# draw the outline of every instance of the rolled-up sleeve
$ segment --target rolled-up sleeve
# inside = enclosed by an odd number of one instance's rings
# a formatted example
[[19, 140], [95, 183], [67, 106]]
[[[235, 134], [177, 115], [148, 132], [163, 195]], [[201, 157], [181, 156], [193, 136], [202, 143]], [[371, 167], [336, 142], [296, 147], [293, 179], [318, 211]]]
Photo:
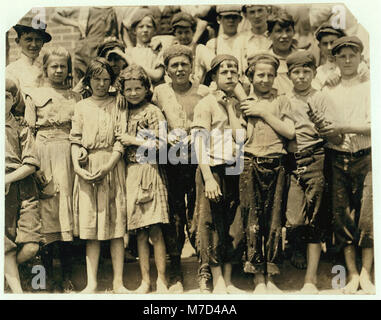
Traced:
[[35, 166], [37, 169], [40, 168], [40, 162], [37, 156], [37, 152], [36, 150], [34, 137], [32, 133], [32, 130], [28, 127], [26, 127], [21, 130], [20, 135], [20, 139], [22, 152], [21, 156], [22, 164], [24, 165], [26, 164]]
[[194, 110], [194, 116], [192, 124], [192, 128], [203, 128], [209, 131], [211, 130], [211, 123], [212, 119], [210, 110], [207, 98], [204, 98], [197, 104]]
[[75, 144], [82, 145], [82, 140], [83, 120], [83, 116], [81, 110], [80, 104], [76, 104], [74, 110], [74, 114], [72, 120], [72, 128], [70, 132], [70, 140], [71, 144]]

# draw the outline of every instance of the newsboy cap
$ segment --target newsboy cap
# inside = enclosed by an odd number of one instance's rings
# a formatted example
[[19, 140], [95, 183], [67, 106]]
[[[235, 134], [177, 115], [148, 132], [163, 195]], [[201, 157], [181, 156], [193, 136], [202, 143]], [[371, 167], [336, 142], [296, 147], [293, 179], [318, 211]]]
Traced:
[[363, 44], [361, 40], [356, 36], [345, 36], [335, 40], [332, 45], [332, 55], [336, 55], [340, 48], [347, 46], [356, 47], [362, 52], [363, 50]]

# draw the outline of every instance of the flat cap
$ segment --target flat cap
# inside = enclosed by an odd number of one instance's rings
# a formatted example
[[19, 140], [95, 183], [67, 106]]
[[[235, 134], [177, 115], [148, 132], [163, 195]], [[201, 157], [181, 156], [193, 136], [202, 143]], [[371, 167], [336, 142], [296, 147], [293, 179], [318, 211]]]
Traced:
[[197, 24], [196, 20], [189, 14], [185, 12], [179, 12], [175, 14], [174, 15], [171, 21], [171, 23], [172, 28], [174, 28], [176, 26], [188, 27], [195, 28]]
[[287, 57], [286, 62], [289, 71], [296, 67], [304, 66], [312, 68], [316, 68], [316, 60], [314, 56], [311, 52], [303, 50], [301, 51], [297, 51], [292, 53]]
[[356, 36], [345, 36], [335, 40], [332, 45], [332, 55], [336, 55], [340, 48], [347, 46], [358, 47], [361, 53], [363, 50], [363, 44], [361, 40]]
[[319, 41], [320, 41], [323, 35], [327, 34], [336, 35], [340, 38], [341, 37], [346, 36], [345, 32], [343, 30], [334, 28], [331, 23], [327, 22], [326, 22], [321, 25], [318, 28], [315, 33], [315, 38]]
[[157, 24], [154, 13], [153, 11], [147, 8], [140, 8], [134, 15], [131, 20], [130, 26], [130, 30], [131, 29], [135, 28], [137, 24], [147, 16], [148, 16], [152, 19], [155, 29], [157, 28]]
[[250, 68], [254, 66], [258, 63], [265, 63], [270, 64], [274, 66], [276, 72], [278, 68], [280, 63], [279, 59], [273, 55], [268, 53], [269, 52], [258, 52], [248, 57], [247, 62], [248, 60], [248, 67], [245, 72], [246, 76]]
[[241, 16], [241, 6], [239, 5], [220, 5], [216, 7], [216, 10], [217, 14], [222, 15], [236, 15]]

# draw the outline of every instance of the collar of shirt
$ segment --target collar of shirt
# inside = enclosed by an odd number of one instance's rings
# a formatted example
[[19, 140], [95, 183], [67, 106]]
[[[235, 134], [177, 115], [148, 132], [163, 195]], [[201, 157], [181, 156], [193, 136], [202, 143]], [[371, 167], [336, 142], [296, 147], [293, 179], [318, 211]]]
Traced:
[[31, 66], [37, 66], [39, 67], [40, 65], [38, 61], [38, 58], [34, 59], [31, 58], [26, 56], [24, 53], [21, 53], [20, 58], [20, 60], [27, 64]]
[[236, 37], [237, 39], [239, 35], [238, 31], [235, 35], [231, 36], [228, 35], [222, 32], [217, 36], [220, 38], [227, 41], [232, 41], [236, 39]]
[[269, 93], [266, 94], [259, 97], [253, 92], [249, 95], [247, 99], [254, 100], [272, 100], [276, 98], [277, 94], [277, 90], [274, 88], [272, 88]]
[[308, 91], [307, 91], [303, 93], [296, 92], [294, 88], [292, 91], [291, 97], [305, 97], [310, 95], [315, 92], [316, 92], [316, 89], [315, 89], [311, 86]]
[[350, 79], [345, 79], [341, 78], [340, 84], [344, 87], [348, 87], [361, 83], [360, 77], [357, 74], [356, 76]]
[[[271, 54], [272, 54], [280, 60], [285, 60], [288, 58], [286, 57], [280, 56], [276, 54], [275, 53], [273, 49], [273, 45], [272, 42], [270, 46], [269, 47], [270, 52], [271, 50]], [[297, 40], [295, 39], [293, 39], [291, 45], [290, 50], [291, 48], [290, 52], [291, 51], [290, 53], [292, 53], [298, 50], [297, 45]]]

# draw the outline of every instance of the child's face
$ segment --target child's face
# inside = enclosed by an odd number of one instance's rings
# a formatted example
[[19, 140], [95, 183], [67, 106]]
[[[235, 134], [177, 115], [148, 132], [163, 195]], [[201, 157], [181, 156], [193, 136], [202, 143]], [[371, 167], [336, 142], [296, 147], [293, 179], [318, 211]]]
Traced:
[[177, 56], [170, 59], [168, 63], [167, 71], [168, 75], [172, 80], [173, 83], [177, 85], [185, 85], [189, 82], [189, 78], [192, 71], [192, 66], [188, 57], [183, 55], [179, 56]]
[[220, 16], [218, 19], [223, 28], [224, 33], [230, 36], [232, 36], [236, 34], [237, 32], [238, 26], [240, 22], [242, 19], [242, 17], [237, 15], [227, 15], [223, 16]]
[[144, 43], [148, 43], [152, 40], [151, 39], [155, 33], [155, 28], [152, 19], [148, 16], [146, 16], [138, 23], [135, 30], [137, 39], [141, 42]]
[[123, 94], [128, 102], [135, 105], [138, 104], [144, 100], [147, 94], [147, 90], [142, 84], [140, 80], [126, 80], [124, 83], [124, 89]]
[[272, 65], [265, 63], [258, 63], [255, 65], [255, 69], [252, 81], [255, 90], [260, 93], [265, 94], [269, 92], [272, 88], [276, 74], [274, 67]]
[[279, 25], [279, 23], [276, 23], [270, 35], [270, 39], [271, 39], [273, 44], [273, 48], [278, 51], [284, 52], [289, 51], [291, 46], [294, 34], [294, 30], [292, 26], [289, 26], [284, 28]]
[[238, 82], [238, 68], [237, 64], [233, 61], [229, 60], [224, 60], [226, 61], [221, 62], [215, 75], [213, 80], [216, 82], [218, 88], [226, 92], [227, 93], [233, 93], [234, 89], [236, 86]]
[[339, 38], [337, 35], [329, 34], [322, 37], [319, 43], [319, 46], [321, 53], [322, 56], [328, 58], [329, 61], [333, 61], [334, 59], [331, 53], [332, 45], [335, 40]]
[[90, 80], [90, 86], [92, 90], [94, 96], [99, 97], [103, 97], [107, 95], [108, 95], [109, 88], [111, 84], [111, 78], [107, 70], [103, 69], [101, 73], [97, 75], [93, 75]]
[[7, 91], [6, 92], [5, 96], [6, 98], [6, 107], [5, 112], [6, 110], [6, 115], [10, 114], [12, 108], [15, 102], [15, 99], [11, 92]]
[[118, 55], [116, 54], [110, 54], [108, 61], [110, 65], [113, 70], [114, 74], [117, 76], [120, 74], [121, 70], [125, 68], [127, 65], [126, 61]]
[[41, 50], [44, 44], [44, 40], [43, 38], [39, 33], [35, 32], [27, 32], [29, 33], [24, 33], [20, 36], [21, 37], [16, 39], [16, 41], [20, 46], [23, 54], [30, 58], [34, 59], [38, 57]]
[[268, 15], [267, 7], [259, 5], [254, 5], [246, 8], [246, 16], [247, 18], [250, 22], [252, 27], [262, 26], [262, 25], [266, 23]]
[[174, 35], [181, 45], [188, 45], [192, 43], [194, 33], [193, 32], [191, 27], [181, 27], [179, 26], [175, 28], [175, 30]]
[[311, 83], [315, 75], [315, 70], [310, 68], [311, 67], [307, 67], [299, 66], [301, 67], [297, 67], [293, 68], [289, 74], [289, 77], [293, 83], [294, 87], [296, 91], [304, 91], [310, 88], [311, 87]]
[[68, 75], [68, 69], [67, 58], [59, 56], [55, 56], [53, 55], [49, 57], [49, 59], [46, 70], [48, 79], [52, 83], [59, 84], [64, 82]]
[[358, 67], [361, 61], [361, 56], [360, 52], [355, 51], [352, 47], [344, 47], [335, 55], [335, 59], [336, 63], [340, 70], [342, 76], [353, 76], [357, 74]]

